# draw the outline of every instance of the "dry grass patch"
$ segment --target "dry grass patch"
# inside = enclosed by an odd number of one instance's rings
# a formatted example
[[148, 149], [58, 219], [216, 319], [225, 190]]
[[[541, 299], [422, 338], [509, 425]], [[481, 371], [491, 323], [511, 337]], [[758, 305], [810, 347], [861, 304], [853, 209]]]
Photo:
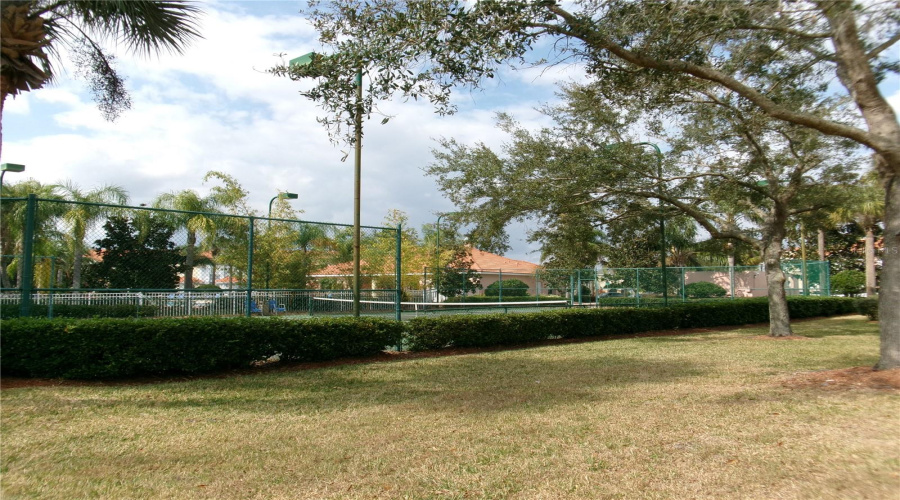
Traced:
[[553, 498], [895, 498], [900, 484], [900, 438], [897, 424], [900, 396], [896, 391], [828, 391], [785, 388], [781, 382], [795, 373], [873, 365], [877, 358], [877, 325], [855, 317], [797, 323], [796, 333], [816, 338], [807, 342], [760, 342], [760, 328], [738, 329], [676, 337], [651, 337], [381, 363], [155, 385], [112, 387], [47, 387], [2, 392], [2, 493], [4, 498]]

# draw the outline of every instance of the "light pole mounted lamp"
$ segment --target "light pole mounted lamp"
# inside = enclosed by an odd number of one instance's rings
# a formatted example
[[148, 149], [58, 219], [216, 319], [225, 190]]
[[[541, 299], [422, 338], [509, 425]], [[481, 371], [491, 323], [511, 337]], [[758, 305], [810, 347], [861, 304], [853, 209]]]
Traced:
[[439, 297], [440, 294], [440, 279], [441, 275], [440, 248], [440, 224], [441, 218], [451, 215], [456, 215], [460, 212], [447, 212], [449, 213], [440, 214], [437, 219], [436, 224], [436, 255], [437, 269], [435, 270], [437, 279], [436, 280], [436, 290]]
[[[668, 285], [666, 259], [667, 255], [665, 229], [665, 218], [660, 209], [660, 218], [659, 223], [660, 227], [661, 239], [660, 249], [661, 253], [662, 288], [663, 292], [664, 305], [668, 306]], [[658, 187], [659, 203], [659, 207], [663, 206], [661, 197], [663, 189], [662, 180], [662, 166], [663, 156], [658, 144], [647, 142], [632, 143], [637, 146], [650, 146], [655, 150], [657, 158], [657, 174], [659, 183]], [[609, 149], [620, 144], [618, 143], [605, 146], [605, 149]]]
[[[353, 235], [353, 302], [352, 309], [354, 317], [360, 317], [360, 311], [360, 246], [361, 178], [361, 152], [362, 130], [362, 107], [363, 103], [362, 86], [362, 70], [358, 69], [355, 76], [357, 90], [354, 116], [355, 128], [355, 153], [354, 176], [354, 212]], [[315, 53], [311, 52], [288, 61], [290, 66], [304, 66], [312, 63]]]
[[298, 199], [299, 195], [295, 193], [286, 192], [282, 192], [277, 195], [270, 200], [268, 207], [268, 212], [269, 224], [271, 227], [271, 220], [272, 210], [273, 204], [276, 199]]
[[[272, 198], [269, 203], [268, 208], [268, 228], [271, 228], [271, 222], [272, 210], [273, 204], [276, 199], [298, 199], [299, 195], [295, 193], [287, 192], [281, 192]], [[266, 289], [270, 288], [269, 287], [270, 273], [270, 256], [266, 261]]]
[[0, 164], [0, 188], [2, 188], [3, 177], [6, 172], [23, 172], [25, 169], [25, 165], [20, 164], [8, 163]]

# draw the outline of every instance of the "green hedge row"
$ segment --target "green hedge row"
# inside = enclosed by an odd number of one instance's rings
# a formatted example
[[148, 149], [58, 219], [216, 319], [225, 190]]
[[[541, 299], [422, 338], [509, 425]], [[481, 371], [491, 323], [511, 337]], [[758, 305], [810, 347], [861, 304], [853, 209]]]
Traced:
[[[411, 350], [429, 350], [447, 347], [480, 347], [517, 344], [542, 340], [552, 337], [573, 338], [629, 334], [657, 330], [692, 328], [762, 323], [768, 322], [768, 304], [765, 298], [708, 303], [695, 303], [677, 304], [667, 308], [642, 308], [570, 309], [508, 315], [500, 314], [472, 316], [444, 316], [417, 318], [412, 320], [406, 330], [404, 345]], [[787, 302], [793, 319], [856, 313], [855, 300], [846, 298], [790, 297]]]
[[509, 302], [549, 301], [554, 300], [567, 300], [563, 297], [554, 295], [528, 296], [507, 296], [505, 293], [501, 301], [499, 296], [476, 295], [461, 297], [452, 297], [447, 299], [446, 302], [453, 303], [486, 303]]
[[[53, 306], [53, 316], [63, 318], [107, 318], [152, 317], [156, 315], [158, 310], [157, 306], [151, 305], [138, 306], [125, 304], [117, 305], [79, 305], [57, 304]], [[1, 304], [0, 309], [0, 319], [19, 318], [20, 304]], [[31, 317], [48, 317], [48, 305], [31, 305]]]
[[859, 314], [867, 316], [871, 320], [878, 320], [878, 311], [879, 299], [874, 297], [869, 298], [861, 298], [856, 300], [856, 309]]
[[[535, 313], [441, 316], [417, 318], [408, 323], [378, 318], [314, 318], [296, 321], [273, 318], [222, 318], [214, 317], [138, 319], [9, 319], [2, 321], [0, 369], [4, 375], [36, 377], [91, 379], [205, 373], [243, 367], [278, 353], [283, 360], [316, 361], [375, 354], [387, 347], [402, 344], [410, 350], [425, 350], [449, 347], [480, 347], [519, 344], [555, 337], [570, 338], [628, 334], [654, 330], [762, 323], [769, 319], [766, 299], [745, 299], [714, 303], [678, 304], [668, 308], [561, 309]], [[791, 297], [789, 303], [792, 319], [854, 313], [856, 300], [847, 298]]]
[[403, 324], [395, 321], [376, 318], [317, 318], [301, 321], [291, 321], [272, 318], [165, 318], [161, 319], [89, 319], [83, 320], [49, 319], [11, 319], [3, 322], [0, 368], [5, 375], [36, 377], [94, 379], [160, 375], [205, 373], [243, 367], [278, 353], [282, 360], [317, 361], [374, 354], [402, 341]]

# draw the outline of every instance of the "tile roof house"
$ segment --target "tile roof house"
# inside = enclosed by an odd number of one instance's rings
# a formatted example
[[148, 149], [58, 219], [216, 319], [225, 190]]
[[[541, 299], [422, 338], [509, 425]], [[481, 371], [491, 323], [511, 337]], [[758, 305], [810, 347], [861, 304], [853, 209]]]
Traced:
[[500, 280], [517, 279], [528, 285], [528, 294], [533, 295], [541, 291], [545, 291], [547, 286], [541, 283], [539, 288], [536, 277], [541, 266], [527, 261], [512, 259], [475, 248], [470, 248], [470, 254], [472, 262], [471, 269], [481, 273], [481, 281], [482, 291], [492, 284]]

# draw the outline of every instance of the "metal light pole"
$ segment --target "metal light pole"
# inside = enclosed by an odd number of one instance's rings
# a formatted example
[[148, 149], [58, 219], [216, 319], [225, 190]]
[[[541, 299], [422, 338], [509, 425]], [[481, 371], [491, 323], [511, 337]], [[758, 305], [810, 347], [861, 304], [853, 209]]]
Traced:
[[269, 226], [271, 226], [271, 217], [273, 204], [276, 199], [298, 199], [299, 195], [295, 193], [286, 192], [282, 192], [277, 195], [271, 199], [268, 206], [268, 210]]
[[[665, 218], [660, 209], [660, 223], [661, 243], [660, 245], [662, 280], [664, 305], [668, 306], [667, 273], [666, 258], [667, 256], [665, 230]], [[633, 143], [638, 146], [650, 146], [655, 150], [657, 157], [657, 174], [659, 181], [658, 189], [659, 199], [659, 207], [663, 206], [661, 197], [663, 189], [662, 180], [662, 166], [663, 156], [660, 149], [657, 144], [648, 142]], [[605, 147], [608, 149], [618, 144], [613, 144]]]
[[0, 164], [0, 189], [2, 189], [3, 176], [4, 176], [6, 172], [23, 172], [25, 169], [25, 165], [20, 164], [8, 163]]
[[[362, 70], [358, 69], [355, 76], [357, 88], [354, 117], [355, 127], [355, 154], [354, 177], [354, 217], [353, 240], [353, 317], [360, 317], [360, 307], [359, 300], [361, 280], [360, 271], [360, 243], [361, 181], [361, 153], [362, 131], [362, 109], [363, 105], [362, 82]], [[314, 51], [288, 61], [290, 66], [300, 66], [312, 64]]]
[[[276, 199], [298, 199], [299, 195], [295, 193], [285, 192], [281, 192], [270, 200], [268, 207], [268, 228], [271, 229], [271, 222], [272, 210], [273, 204]], [[266, 269], [266, 282], [265, 286], [267, 290], [269, 288], [270, 272], [270, 263], [267, 258]]]
[[651, 146], [655, 151], [657, 155], [657, 172], [659, 184], [658, 189], [659, 198], [658, 205], [660, 208], [660, 223], [661, 245], [660, 243], [662, 280], [664, 305], [668, 306], [668, 293], [667, 286], [668, 286], [666, 261], [667, 253], [667, 247], [665, 231], [665, 218], [661, 210], [662, 204], [662, 200], [661, 196], [663, 191], [662, 176], [662, 166], [663, 156], [660, 149], [657, 144], [646, 142], [642, 142], [635, 145]]
[[460, 212], [447, 212], [449, 213], [440, 214], [437, 219], [436, 224], [436, 257], [437, 269], [435, 270], [436, 274], [436, 290], [439, 297], [440, 294], [440, 279], [441, 275], [440, 270], [441, 265], [440, 258], [440, 222], [443, 217], [450, 215], [455, 215]]

